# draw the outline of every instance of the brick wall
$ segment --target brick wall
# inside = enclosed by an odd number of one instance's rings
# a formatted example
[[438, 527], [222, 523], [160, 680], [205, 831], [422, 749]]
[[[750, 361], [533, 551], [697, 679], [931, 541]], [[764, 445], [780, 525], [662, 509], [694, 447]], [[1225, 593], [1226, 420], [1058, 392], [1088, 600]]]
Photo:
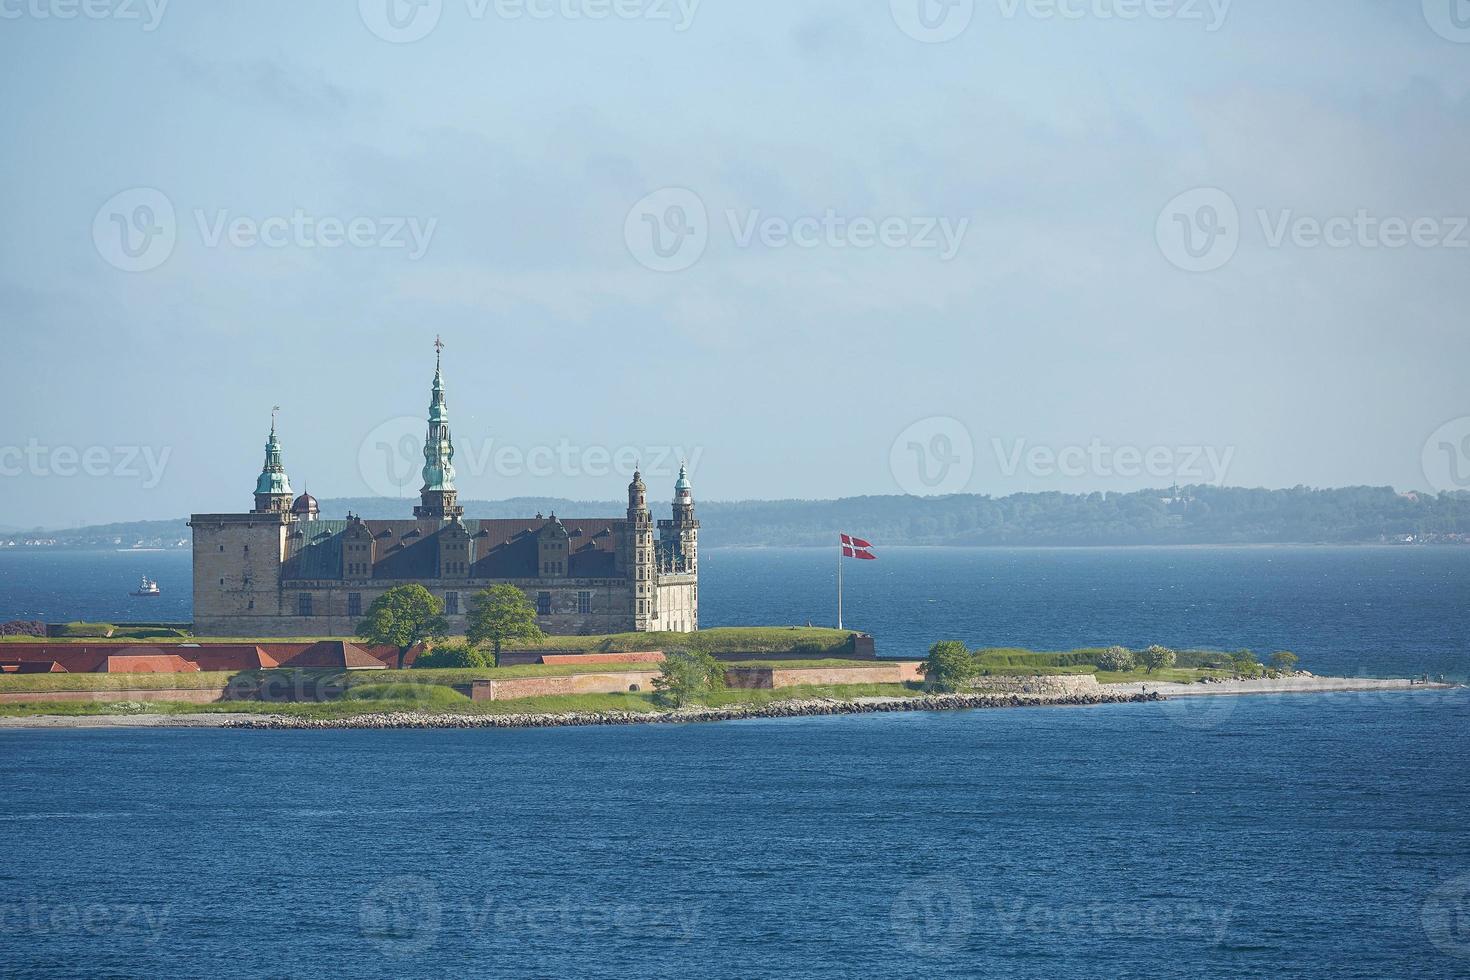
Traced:
[[471, 699], [478, 701], [501, 700], [557, 695], [629, 692], [635, 684], [642, 692], [652, 691], [652, 680], [660, 675], [658, 671], [623, 671], [616, 672], [575, 674], [557, 677], [535, 677], [476, 681], [466, 686]]
[[869, 666], [806, 668], [770, 668], [764, 667], [726, 668], [726, 686], [741, 689], [779, 689], [810, 685], [888, 684], [921, 681], [923, 678], [919, 671], [919, 662], [897, 661]]

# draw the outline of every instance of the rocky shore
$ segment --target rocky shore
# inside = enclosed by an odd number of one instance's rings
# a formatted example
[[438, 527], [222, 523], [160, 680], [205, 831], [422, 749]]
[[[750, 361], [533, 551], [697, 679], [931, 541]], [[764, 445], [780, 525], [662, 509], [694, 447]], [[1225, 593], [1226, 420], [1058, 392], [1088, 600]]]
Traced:
[[221, 727], [278, 730], [355, 729], [446, 729], [575, 727], [648, 724], [679, 724], [750, 719], [864, 714], [889, 712], [944, 711], [1050, 706], [1084, 706], [1119, 703], [1136, 703], [1163, 700], [1158, 694], [1100, 692], [1095, 694], [971, 694], [937, 695], [908, 698], [798, 699], [755, 705], [736, 705], [714, 708], [688, 708], [662, 712], [546, 713], [490, 715], [430, 714], [411, 712], [376, 713], [337, 719], [307, 719], [275, 715], [229, 719]]

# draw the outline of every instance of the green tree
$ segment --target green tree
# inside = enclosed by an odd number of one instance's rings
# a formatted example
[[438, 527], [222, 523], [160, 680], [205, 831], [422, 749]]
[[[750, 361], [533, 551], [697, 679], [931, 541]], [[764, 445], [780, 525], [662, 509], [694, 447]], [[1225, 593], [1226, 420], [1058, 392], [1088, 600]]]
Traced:
[[655, 702], [665, 706], [679, 708], [701, 701], [713, 691], [724, 686], [724, 668], [710, 655], [701, 651], [675, 650], [667, 653], [660, 667], [660, 674], [652, 682], [655, 692]]
[[1247, 649], [1241, 649], [1232, 656], [1232, 667], [1238, 675], [1250, 678], [1259, 677], [1265, 669], [1253, 652]]
[[1271, 662], [1276, 669], [1284, 673], [1291, 673], [1296, 670], [1300, 661], [1298, 657], [1293, 653], [1285, 651], [1281, 651], [1274, 654], [1271, 658]]
[[414, 664], [415, 668], [437, 669], [456, 668], [484, 668], [490, 665], [480, 651], [466, 644], [451, 644], [437, 647], [417, 658]]
[[474, 646], [492, 645], [495, 666], [499, 666], [503, 643], [512, 640], [541, 640], [546, 636], [537, 623], [536, 609], [524, 591], [512, 585], [500, 584], [483, 590], [470, 598], [467, 619], [467, 639]]
[[953, 693], [960, 690], [980, 674], [980, 665], [962, 641], [940, 641], [932, 645], [920, 669], [925, 676], [929, 688], [945, 693]]
[[1100, 670], [1115, 672], [1124, 672], [1133, 670], [1137, 665], [1137, 659], [1131, 651], [1121, 646], [1112, 646], [1101, 652], [1094, 659], [1094, 663]]
[[1138, 655], [1138, 659], [1145, 667], [1149, 673], [1174, 666], [1177, 661], [1177, 653], [1171, 649], [1160, 645], [1152, 645]]
[[409, 584], [392, 588], [374, 600], [356, 629], [356, 635], [369, 643], [391, 645], [398, 648], [397, 667], [402, 670], [407, 652], [416, 644], [445, 637], [448, 631], [441, 602], [420, 584]]

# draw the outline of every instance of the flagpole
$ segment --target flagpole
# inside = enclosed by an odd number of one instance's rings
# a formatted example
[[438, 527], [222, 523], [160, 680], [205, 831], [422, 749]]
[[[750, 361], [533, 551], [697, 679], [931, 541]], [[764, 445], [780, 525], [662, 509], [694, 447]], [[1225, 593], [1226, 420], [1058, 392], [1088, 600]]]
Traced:
[[838, 607], [837, 628], [840, 632], [843, 628], [843, 582], [842, 578], [843, 574], [843, 551], [839, 534], [839, 545], [837, 559], [838, 564], [837, 573], [838, 597]]

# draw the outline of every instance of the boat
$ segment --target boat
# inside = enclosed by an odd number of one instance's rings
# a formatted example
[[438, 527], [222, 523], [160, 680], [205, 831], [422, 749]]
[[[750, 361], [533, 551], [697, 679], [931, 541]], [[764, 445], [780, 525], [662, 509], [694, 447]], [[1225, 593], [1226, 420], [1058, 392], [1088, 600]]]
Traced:
[[149, 578], [145, 574], [142, 578], [139, 588], [129, 594], [135, 597], [149, 597], [161, 595], [161, 591], [157, 582]]

